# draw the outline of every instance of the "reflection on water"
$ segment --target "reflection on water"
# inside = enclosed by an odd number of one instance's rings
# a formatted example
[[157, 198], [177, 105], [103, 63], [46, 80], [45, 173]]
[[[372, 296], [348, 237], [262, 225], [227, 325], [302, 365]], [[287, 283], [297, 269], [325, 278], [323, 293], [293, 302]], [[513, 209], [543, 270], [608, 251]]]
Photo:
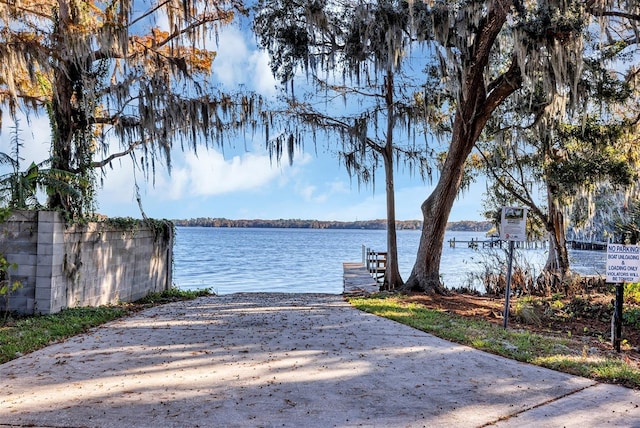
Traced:
[[[342, 263], [346, 261], [361, 261], [363, 244], [375, 250], [386, 250], [386, 232], [381, 230], [328, 230], [306, 229], [206, 228], [178, 227], [174, 251], [174, 282], [178, 287], [186, 289], [210, 288], [219, 294], [227, 294], [237, 292], [274, 292], [327, 293], [338, 294], [342, 292]], [[506, 250], [474, 250], [466, 245], [448, 246], [448, 240], [454, 238], [458, 241], [467, 241], [472, 239], [486, 239], [482, 233], [470, 232], [447, 232], [442, 255], [440, 272], [446, 287], [466, 286], [478, 289], [480, 283], [473, 278], [487, 267], [506, 263]], [[402, 276], [406, 281], [414, 264], [421, 231], [399, 230], [398, 235], [399, 263]], [[570, 251], [572, 270], [584, 274], [603, 273], [605, 264], [604, 252]], [[535, 273], [543, 266], [547, 254], [545, 250], [516, 250], [515, 260]]]

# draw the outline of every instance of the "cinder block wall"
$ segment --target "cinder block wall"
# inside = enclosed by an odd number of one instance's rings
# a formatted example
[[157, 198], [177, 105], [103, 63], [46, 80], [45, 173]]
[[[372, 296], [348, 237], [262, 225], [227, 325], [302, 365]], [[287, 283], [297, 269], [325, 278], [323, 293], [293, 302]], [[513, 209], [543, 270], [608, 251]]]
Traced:
[[[172, 286], [172, 273], [173, 229], [169, 227], [162, 230], [141, 225], [120, 227], [101, 222], [84, 225], [65, 225], [59, 213], [48, 211], [34, 212], [15, 212], [7, 222], [0, 224], [0, 250], [10, 262], [18, 264], [18, 268], [11, 272], [11, 279], [22, 281], [23, 287], [10, 295], [9, 309], [24, 313], [54, 313], [68, 307], [83, 306], [95, 306], [139, 299], [154, 291], [164, 291]], [[4, 302], [0, 302], [0, 308], [4, 308]]]
[[[8, 296], [10, 309], [21, 313], [34, 314], [36, 278], [38, 257], [37, 251], [38, 241], [38, 213], [34, 211], [14, 211], [9, 219], [5, 222], [0, 224], [0, 252], [9, 262], [17, 264], [17, 269], [10, 269], [8, 278], [11, 282], [19, 281], [23, 286]], [[4, 309], [6, 305], [6, 296], [0, 296], [0, 308]]]

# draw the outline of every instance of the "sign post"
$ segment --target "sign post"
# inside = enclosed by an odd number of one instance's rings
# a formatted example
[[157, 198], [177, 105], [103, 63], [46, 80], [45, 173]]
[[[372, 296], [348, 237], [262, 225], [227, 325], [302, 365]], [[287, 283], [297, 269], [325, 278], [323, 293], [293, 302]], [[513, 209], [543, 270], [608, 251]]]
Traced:
[[620, 352], [622, 329], [623, 303], [624, 294], [624, 283], [629, 282], [640, 282], [640, 247], [636, 245], [607, 244], [606, 282], [611, 283], [615, 283], [616, 287], [615, 310], [612, 318], [611, 331], [612, 345], [617, 352]]
[[508, 324], [508, 320], [510, 303], [510, 294], [512, 275], [512, 265], [513, 259], [514, 241], [519, 241], [526, 240], [526, 216], [527, 212], [525, 208], [517, 207], [503, 207], [501, 218], [501, 239], [509, 242], [509, 248], [507, 274], [507, 280], [505, 296], [505, 305], [503, 319], [503, 326], [506, 330]]
[[621, 351], [622, 322], [623, 310], [624, 282], [621, 284], [616, 284], [615, 303], [615, 307], [613, 316], [612, 335], [612, 344], [614, 348], [617, 352]]
[[514, 241], [510, 240], [509, 243], [508, 261], [507, 274], [507, 281], [505, 295], [505, 304], [503, 316], [503, 328], [506, 329], [508, 325], [508, 321], [510, 304], [510, 297], [512, 265], [513, 259]]

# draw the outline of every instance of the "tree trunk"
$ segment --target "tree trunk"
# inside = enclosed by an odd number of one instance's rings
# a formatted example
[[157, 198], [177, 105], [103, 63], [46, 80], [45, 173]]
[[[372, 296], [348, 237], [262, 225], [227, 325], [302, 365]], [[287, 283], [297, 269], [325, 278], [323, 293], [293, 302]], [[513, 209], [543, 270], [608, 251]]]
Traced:
[[392, 70], [388, 69], [385, 81], [387, 117], [387, 125], [386, 142], [383, 153], [383, 157], [385, 170], [386, 191], [387, 233], [387, 263], [384, 281], [382, 289], [391, 290], [402, 287], [403, 283], [399, 270], [397, 242], [395, 205], [394, 170], [393, 153], [394, 144], [393, 139], [393, 132], [395, 125], [393, 106], [394, 99], [393, 95], [394, 83], [394, 75]]
[[[443, 243], [447, 222], [454, 202], [462, 183], [464, 172], [465, 162], [472, 150], [495, 106], [488, 102], [483, 84], [469, 77], [467, 96], [460, 103], [455, 115], [452, 138], [445, 162], [440, 174], [440, 178], [435, 188], [431, 194], [422, 204], [423, 222], [422, 232], [415, 264], [411, 274], [402, 291], [423, 291], [429, 293], [442, 293], [446, 290], [440, 280], [439, 270]], [[504, 97], [514, 91], [509, 86], [510, 91], [506, 91]]]
[[564, 276], [570, 269], [569, 259], [566, 244], [566, 234], [564, 220], [564, 216], [556, 204], [551, 204], [549, 208], [549, 221], [546, 228], [550, 239], [550, 245], [548, 257], [543, 270], [557, 272]]
[[[70, 100], [70, 82], [65, 76], [59, 76], [55, 80], [54, 99], [52, 105], [53, 114], [52, 115], [52, 169], [67, 172], [71, 170], [72, 143], [73, 135], [73, 125], [71, 117], [65, 104], [69, 103], [64, 100]], [[68, 192], [63, 192], [60, 187], [48, 189], [49, 194], [48, 207], [54, 209], [62, 209], [69, 212], [71, 202]], [[55, 73], [60, 75], [65, 73]]]
[[77, 39], [75, 26], [82, 20], [82, 15], [69, 0], [59, 0], [59, 18], [55, 29], [56, 35], [55, 39], [59, 44], [59, 52], [53, 78], [53, 97], [51, 106], [52, 138], [52, 170], [62, 172], [56, 176], [62, 182], [48, 188], [48, 207], [55, 209], [61, 209], [72, 217], [81, 217], [87, 204], [93, 196], [93, 184], [90, 177], [91, 151], [90, 131], [87, 118], [87, 109], [94, 108], [85, 104], [83, 83], [83, 76], [91, 70], [91, 60], [89, 54], [74, 46], [69, 40]]
[[469, 142], [469, 136], [453, 140], [438, 182], [434, 190], [422, 205], [423, 221], [422, 231], [416, 260], [410, 276], [402, 291], [422, 291], [430, 293], [444, 293], [445, 289], [440, 279], [439, 270], [446, 226], [452, 206], [462, 182], [464, 167], [464, 162], [473, 147], [473, 142]]
[[396, 225], [395, 204], [394, 176], [393, 171], [393, 158], [392, 147], [388, 146], [385, 152], [384, 160], [386, 180], [386, 191], [387, 231], [387, 263], [385, 277], [383, 285], [383, 289], [387, 290], [391, 290], [399, 288], [404, 284], [399, 271]]
[[[73, 55], [69, 46], [64, 46], [72, 19], [68, 0], [59, 0], [59, 19], [55, 30], [57, 34], [56, 40], [60, 41], [61, 47], [59, 54], [58, 66], [55, 68], [53, 80], [52, 121], [52, 169], [67, 172], [71, 171], [72, 143], [74, 131], [73, 109], [72, 105], [74, 93], [72, 74], [76, 74], [71, 59]], [[62, 192], [60, 188], [49, 189], [48, 208], [70, 210], [71, 201], [68, 193]]]
[[548, 258], [542, 271], [536, 280], [537, 289], [544, 294], [549, 295], [555, 292], [562, 292], [566, 294], [570, 291], [567, 287], [569, 282], [567, 280], [571, 275], [569, 258], [566, 243], [566, 233], [563, 213], [561, 208], [553, 196], [553, 186], [548, 185], [548, 215], [545, 227], [550, 240]]
[[513, 55], [511, 65], [506, 72], [488, 84], [485, 77], [492, 48], [499, 33], [506, 20], [508, 11], [512, 5], [511, 0], [500, 0], [490, 4], [485, 17], [478, 22], [477, 28], [473, 44], [460, 52], [460, 63], [465, 65], [461, 70], [461, 92], [458, 96], [450, 147], [438, 182], [434, 190], [421, 206], [423, 215], [423, 227], [416, 261], [411, 274], [402, 291], [445, 292], [444, 287], [440, 280], [439, 272], [442, 248], [446, 226], [451, 209], [460, 188], [464, 172], [464, 163], [494, 110], [523, 83], [517, 58]]

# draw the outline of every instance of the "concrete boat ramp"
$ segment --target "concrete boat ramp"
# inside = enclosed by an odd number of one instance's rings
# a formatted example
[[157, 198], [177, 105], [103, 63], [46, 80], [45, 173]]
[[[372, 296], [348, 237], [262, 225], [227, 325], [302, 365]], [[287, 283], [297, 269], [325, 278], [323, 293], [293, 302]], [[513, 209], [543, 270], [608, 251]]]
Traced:
[[640, 427], [640, 392], [524, 364], [458, 345], [394, 322], [356, 310], [339, 295], [254, 293], [207, 297], [155, 307], [115, 321], [0, 366], [0, 427], [398, 427]]

